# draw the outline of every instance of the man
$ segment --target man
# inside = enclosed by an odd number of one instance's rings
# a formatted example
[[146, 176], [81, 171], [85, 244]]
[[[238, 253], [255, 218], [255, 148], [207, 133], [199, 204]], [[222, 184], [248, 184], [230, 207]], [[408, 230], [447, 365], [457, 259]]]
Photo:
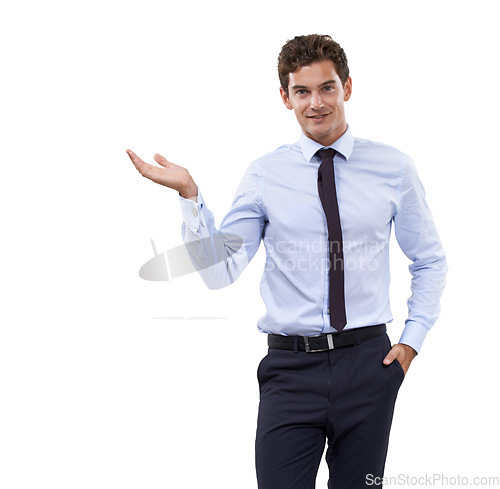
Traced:
[[[131, 151], [127, 151], [141, 175], [179, 191], [183, 220], [183, 237], [193, 262], [209, 288], [220, 288], [235, 281], [264, 241], [267, 257], [260, 290], [268, 313], [257, 322], [260, 331], [268, 334], [269, 351], [257, 368], [260, 398], [256, 443], [256, 466], [259, 489], [313, 489], [322, 453], [328, 439], [329, 488], [359, 488], [380, 480], [383, 474], [395, 401], [401, 382], [439, 313], [439, 303], [447, 269], [444, 254], [412, 160], [392, 147], [353, 137], [346, 121], [344, 105], [353, 92], [345, 51], [327, 35], [298, 36], [284, 45], [278, 59], [281, 98], [288, 109], [293, 111], [302, 130], [299, 142], [282, 146], [252, 163], [241, 181], [231, 208], [217, 231], [213, 218], [189, 172], [157, 154], [154, 158], [163, 168], [147, 165]], [[389, 241], [392, 224], [401, 249], [411, 259], [412, 295], [408, 302], [409, 314], [399, 343], [391, 347], [385, 324], [392, 320], [389, 304]]]

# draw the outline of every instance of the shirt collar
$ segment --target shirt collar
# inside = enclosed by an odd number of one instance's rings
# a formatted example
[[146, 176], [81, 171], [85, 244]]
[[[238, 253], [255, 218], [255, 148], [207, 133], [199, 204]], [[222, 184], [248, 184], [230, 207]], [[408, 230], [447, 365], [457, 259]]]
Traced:
[[[327, 147], [334, 149], [343, 156], [346, 161], [348, 161], [353, 151], [354, 139], [352, 134], [348, 125], [344, 134], [331, 145]], [[313, 140], [309, 138], [301, 131], [299, 143], [300, 147], [305, 158], [309, 163], [317, 151], [325, 147]]]

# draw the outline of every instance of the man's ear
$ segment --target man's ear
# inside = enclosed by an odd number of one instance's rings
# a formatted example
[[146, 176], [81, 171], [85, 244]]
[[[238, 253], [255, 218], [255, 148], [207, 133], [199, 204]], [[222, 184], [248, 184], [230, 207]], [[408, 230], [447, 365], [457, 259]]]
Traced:
[[294, 109], [293, 108], [291, 104], [288, 96], [284, 89], [281, 86], [280, 89], [280, 94], [283, 102], [286, 107], [290, 110]]
[[344, 101], [348, 101], [349, 100], [352, 93], [352, 80], [350, 76], [349, 76], [346, 81], [344, 85]]

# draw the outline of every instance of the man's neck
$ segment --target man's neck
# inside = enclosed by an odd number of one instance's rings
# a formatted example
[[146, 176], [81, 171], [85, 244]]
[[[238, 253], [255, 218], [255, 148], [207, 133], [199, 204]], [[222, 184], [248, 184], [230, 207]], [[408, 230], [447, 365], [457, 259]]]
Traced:
[[314, 136], [303, 131], [305, 136], [323, 146], [327, 147], [332, 145], [336, 141], [342, 137], [347, 131], [348, 127], [347, 123], [341, 127], [333, 133], [328, 135], [323, 138], [315, 138]]

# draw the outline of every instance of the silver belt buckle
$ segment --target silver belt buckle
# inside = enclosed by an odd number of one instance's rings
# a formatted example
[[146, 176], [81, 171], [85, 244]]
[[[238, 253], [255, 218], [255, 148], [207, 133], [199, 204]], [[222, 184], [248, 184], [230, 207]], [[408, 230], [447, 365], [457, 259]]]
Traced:
[[326, 334], [328, 346], [328, 348], [314, 349], [311, 348], [309, 344], [309, 338], [314, 338], [323, 336], [321, 335], [323, 334], [310, 336], [305, 336], [303, 337], [305, 346], [305, 351], [309, 353], [310, 352], [318, 352], [332, 350], [336, 347], [334, 347], [333, 337], [331, 333], [327, 333], [329, 334]]

